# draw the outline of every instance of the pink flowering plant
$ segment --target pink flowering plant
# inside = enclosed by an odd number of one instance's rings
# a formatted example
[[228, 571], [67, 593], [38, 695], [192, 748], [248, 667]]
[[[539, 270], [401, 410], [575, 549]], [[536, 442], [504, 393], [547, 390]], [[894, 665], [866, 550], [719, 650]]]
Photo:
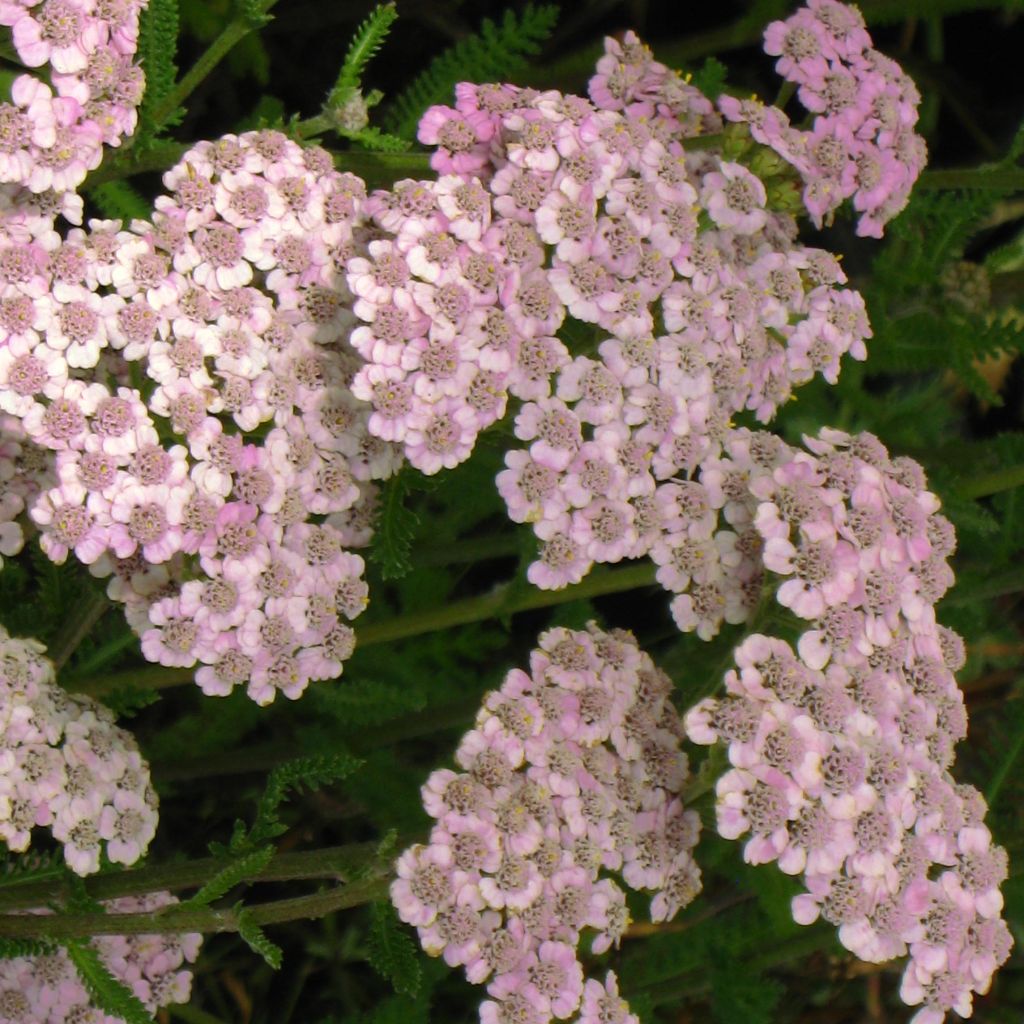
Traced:
[[560, 22], [556, 7], [521, 5], [474, 30], [462, 7], [339, 4], [304, 12], [289, 0], [0, 0], [0, 676], [0, 1024], [336, 1023], [663, 1024], [700, 1015], [720, 1024], [829, 1021], [1010, 1021], [1024, 1009], [1021, 784], [1024, 542], [1022, 113], [993, 71], [1016, 60], [1001, 5], [951, 0], [923, 18], [913, 4], [767, 3], [725, 26], [718, 10], [583, 4]]

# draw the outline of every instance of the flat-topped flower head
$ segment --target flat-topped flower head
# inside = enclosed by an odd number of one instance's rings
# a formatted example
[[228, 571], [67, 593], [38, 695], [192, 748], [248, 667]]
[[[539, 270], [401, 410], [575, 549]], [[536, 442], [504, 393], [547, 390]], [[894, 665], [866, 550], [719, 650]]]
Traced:
[[149, 770], [130, 734], [115, 726], [111, 712], [86, 696], [69, 696], [56, 682], [53, 668], [38, 641], [13, 638], [0, 629], [0, 702], [4, 721], [8, 723], [6, 740], [10, 761], [3, 803], [10, 809], [0, 824], [0, 837], [12, 851], [28, 850], [35, 827], [46, 827], [63, 847], [66, 865], [82, 876], [99, 871], [101, 853], [113, 862], [130, 866], [143, 856], [155, 833], [157, 797], [149, 782]]
[[700, 818], [684, 809], [678, 795], [687, 780], [687, 762], [678, 745], [681, 726], [668, 699], [670, 685], [626, 632], [605, 633], [592, 624], [584, 631], [556, 629], [542, 635], [530, 661], [530, 672], [511, 670], [499, 690], [487, 694], [473, 730], [464, 736], [455, 756], [461, 772], [438, 769], [423, 787], [424, 808], [436, 821], [428, 844], [411, 847], [399, 859], [391, 896], [402, 920], [417, 927], [425, 951], [464, 968], [470, 981], [487, 984], [488, 999], [480, 1005], [482, 1022], [526, 1014], [539, 1024], [597, 1012], [618, 1021], [629, 1017], [611, 975], [604, 985], [586, 979], [577, 949], [585, 926], [597, 931], [591, 949], [598, 954], [619, 943], [630, 918], [620, 883], [602, 872], [617, 871], [631, 888], [655, 892], [650, 909], [655, 920], [669, 920], [701, 890], [700, 872], [690, 853], [699, 836]]

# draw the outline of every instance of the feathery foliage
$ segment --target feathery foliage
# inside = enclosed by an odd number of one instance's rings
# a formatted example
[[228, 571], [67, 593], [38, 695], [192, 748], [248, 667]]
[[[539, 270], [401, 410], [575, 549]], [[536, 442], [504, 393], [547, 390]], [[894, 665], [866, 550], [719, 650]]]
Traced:
[[122, 1018], [126, 1024], [154, 1024], [153, 1018], [135, 994], [112, 975], [100, 958], [96, 949], [83, 940], [66, 940], [63, 945], [79, 976], [95, 1005], [110, 1015]]
[[393, 907], [388, 902], [377, 902], [371, 906], [371, 924], [368, 939], [369, 962], [381, 975], [389, 980], [397, 993], [416, 997], [421, 981], [421, 971], [414, 943], [399, 921]]
[[123, 181], [111, 181], [99, 184], [89, 190], [89, 198], [97, 207], [104, 218], [119, 219], [126, 223], [134, 219], [145, 219], [151, 215], [151, 205], [132, 186]]
[[181, 904], [181, 908], [193, 909], [207, 905], [221, 898], [238, 885], [257, 876], [266, 868], [274, 853], [273, 847], [267, 845], [241, 857], [221, 870], [199, 889], [193, 897]]
[[341, 106], [360, 88], [363, 75], [367, 66], [380, 49], [398, 15], [394, 2], [378, 5], [359, 27], [351, 42], [335, 84], [328, 98], [328, 106]]
[[421, 485], [412, 471], [404, 470], [383, 484], [378, 515], [375, 525], [374, 544], [370, 553], [370, 560], [378, 565], [383, 579], [387, 580], [400, 579], [408, 574], [412, 567], [410, 556], [420, 518], [406, 503], [408, 496]]
[[539, 53], [541, 45], [553, 32], [559, 13], [558, 6], [528, 4], [518, 16], [512, 11], [506, 11], [500, 24], [485, 18], [477, 35], [464, 39], [435, 58], [431, 63], [389, 106], [383, 119], [385, 127], [392, 133], [404, 138], [413, 138], [422, 113], [432, 104], [450, 102], [455, 84], [461, 81], [490, 82], [506, 80], [526, 66], [526, 58]]
[[243, 822], [237, 821], [229, 848], [231, 853], [243, 853], [258, 847], [286, 831], [288, 827], [280, 822], [278, 813], [290, 790], [302, 787], [317, 789], [325, 785], [342, 780], [359, 769], [363, 762], [347, 754], [340, 753], [332, 755], [320, 755], [296, 759], [274, 768], [269, 775], [264, 792], [258, 803], [256, 816], [252, 828], [246, 831]]
[[238, 933], [253, 952], [259, 954], [268, 965], [275, 970], [279, 969], [283, 961], [283, 950], [268, 938], [263, 930], [253, 919], [250, 910], [240, 907], [236, 907]]
[[178, 0], [151, 0], [143, 11], [140, 23], [139, 52], [146, 79], [146, 86], [139, 112], [139, 122], [136, 134], [136, 145], [143, 145], [154, 138], [164, 129], [178, 123], [184, 113], [178, 109], [157, 121], [158, 112], [174, 88], [178, 71], [175, 61], [178, 43], [179, 25]]
[[27, 939], [2, 937], [0, 941], [0, 959], [9, 959], [33, 956], [42, 956], [54, 952], [54, 944], [48, 940], [42, 939]]

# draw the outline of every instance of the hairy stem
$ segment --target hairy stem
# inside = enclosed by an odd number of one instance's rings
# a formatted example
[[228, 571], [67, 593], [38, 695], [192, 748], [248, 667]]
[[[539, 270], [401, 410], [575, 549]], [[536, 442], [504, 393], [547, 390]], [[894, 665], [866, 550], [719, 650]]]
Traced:
[[[231, 857], [209, 857], [192, 860], [104, 873], [85, 880], [86, 891], [93, 899], [104, 900], [159, 891], [175, 892], [200, 887], [235, 860]], [[348, 880], [365, 870], [367, 864], [376, 865], [377, 842], [361, 842], [316, 850], [276, 854], [262, 871], [252, 877], [251, 882], [287, 881], [317, 879]], [[57, 866], [43, 878], [37, 872], [31, 878], [0, 880], [0, 911], [7, 912], [37, 907], [59, 901], [64, 893], [67, 875], [63, 866]], [[403, 846], [414, 840], [398, 839]]]
[[[105, 935], [203, 933], [236, 932], [240, 928], [239, 909], [234, 907], [223, 909], [169, 910], [153, 913], [117, 914], [0, 915], [0, 937], [69, 939]], [[338, 910], [356, 906], [385, 898], [390, 882], [390, 864], [379, 866], [371, 876], [349, 885], [341, 885], [310, 895], [247, 906], [248, 920], [259, 926], [319, 918]]]

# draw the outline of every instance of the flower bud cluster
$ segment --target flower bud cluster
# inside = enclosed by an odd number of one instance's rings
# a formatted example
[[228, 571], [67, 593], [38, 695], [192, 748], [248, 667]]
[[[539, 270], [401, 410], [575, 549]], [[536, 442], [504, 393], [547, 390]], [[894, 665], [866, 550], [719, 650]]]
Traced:
[[597, 954], [618, 943], [630, 919], [621, 886], [601, 871], [616, 872], [631, 889], [653, 891], [652, 920], [669, 920], [696, 896], [702, 883], [691, 853], [701, 828], [697, 814], [684, 810], [680, 795], [689, 770], [679, 744], [682, 728], [670, 699], [671, 683], [625, 631], [603, 632], [591, 623], [587, 631], [552, 630], [542, 635], [527, 672], [512, 669], [499, 690], [486, 696], [474, 729], [463, 737], [455, 756], [461, 771], [434, 771], [423, 788], [425, 809], [436, 821], [428, 844], [411, 847], [400, 857], [390, 895], [402, 920], [417, 927], [423, 947], [452, 966], [463, 966], [470, 981], [486, 985], [490, 999], [481, 1005], [482, 1024], [542, 1024], [553, 1019], [633, 1021], [617, 994], [614, 977], [586, 983], [576, 950], [584, 927], [597, 932], [591, 948]]
[[154, 834], [157, 821], [157, 797], [150, 783], [149, 770], [131, 734], [116, 726], [112, 712], [88, 697], [68, 694], [56, 683], [52, 663], [43, 656], [44, 647], [35, 640], [11, 638], [0, 626], [0, 720], [4, 725], [0, 749], [0, 836], [11, 850], [22, 852], [30, 846], [32, 828], [45, 826], [63, 847], [66, 864], [80, 876], [99, 871], [101, 851], [111, 861], [129, 866], [143, 856]]
[[742, 478], [751, 498], [724, 506], [730, 522], [749, 522], [764, 542], [763, 566], [784, 578], [776, 600], [811, 625], [795, 645], [757, 633], [735, 651], [736, 668], [726, 675], [727, 697], [702, 701], [685, 716], [688, 737], [696, 743], [726, 743], [732, 768], [718, 782], [718, 830], [726, 838], [746, 837], [745, 858], [754, 864], [775, 861], [786, 874], [801, 875], [806, 891], [792, 901], [794, 918], [805, 925], [821, 917], [838, 927], [840, 941], [860, 958], [875, 963], [910, 954], [900, 993], [905, 1001], [921, 1007], [916, 1024], [939, 1024], [948, 1010], [969, 1016], [972, 992], [987, 992], [993, 972], [1008, 956], [1012, 937], [999, 915], [1008, 863], [984, 824], [985, 803], [978, 792], [952, 779], [953, 748], [968, 731], [964, 701], [953, 674], [965, 662], [962, 640], [936, 622], [934, 606], [953, 579], [947, 561], [956, 540], [915, 461], [891, 457], [876, 437], [825, 430], [806, 442], [809, 452], [788, 450], [780, 444], [769, 466], [742, 459], [739, 447], [716, 471], [722, 482]]
[[0, 25], [9, 27], [14, 49], [24, 66], [48, 70], [49, 83], [29, 73], [14, 78], [9, 102], [0, 104], [0, 181], [13, 196], [22, 187], [33, 193], [71, 193], [82, 183], [88, 171], [99, 166], [104, 145], [115, 146], [134, 131], [144, 87], [144, 72], [133, 60], [137, 48], [140, 12], [146, 0], [99, 0], [95, 3], [66, 0], [5, 0], [0, 5]]
[[897, 63], [875, 50], [859, 10], [836, 0], [811, 0], [789, 18], [769, 24], [764, 37], [764, 51], [779, 58], [775, 68], [786, 81], [795, 84], [801, 104], [814, 116], [812, 126], [804, 132], [792, 127], [782, 109], [723, 96], [718, 104], [727, 120], [748, 122], [753, 138], [774, 150], [800, 172], [804, 182], [803, 203], [819, 228], [847, 198], [858, 213], [857, 234], [882, 238], [884, 225], [903, 209], [928, 156], [924, 139], [914, 131], [921, 97], [915, 85]]
[[[51, 953], [37, 956], [8, 958], [0, 961], [0, 1022], [14, 1024], [124, 1024], [122, 1018], [108, 1014], [95, 1007], [73, 964], [62, 948]], [[90, 943], [107, 969], [141, 1001], [151, 1013], [171, 1003], [188, 1002], [193, 974], [184, 965], [196, 961], [202, 941], [200, 933], [96, 936]], [[125, 897], [103, 902], [104, 910], [113, 913], [150, 913], [178, 903], [177, 898], [165, 891], [138, 897]]]
[[[32, 443], [54, 453], [56, 480], [30, 508], [47, 555], [62, 562], [71, 551], [98, 575], [113, 575], [109, 595], [122, 603], [150, 661], [182, 667], [203, 663], [196, 679], [208, 694], [225, 694], [238, 684], [264, 704], [279, 691], [296, 698], [311, 679], [337, 677], [354, 644], [350, 620], [366, 607], [362, 559], [349, 550], [369, 541], [375, 479], [390, 475], [400, 463], [399, 450], [366, 432], [370, 409], [349, 388], [359, 361], [347, 344], [349, 298], [338, 268], [351, 255], [365, 189], [359, 179], [333, 171], [328, 154], [317, 148], [304, 150], [278, 132], [264, 131], [198, 144], [164, 178], [170, 193], [158, 198], [152, 222], [93, 222], [89, 231], [73, 229], [63, 241], [54, 234], [0, 248], [0, 276], [11, 285], [0, 303], [0, 409], [19, 418]], [[138, 369], [147, 377], [145, 400], [139, 386]]]

